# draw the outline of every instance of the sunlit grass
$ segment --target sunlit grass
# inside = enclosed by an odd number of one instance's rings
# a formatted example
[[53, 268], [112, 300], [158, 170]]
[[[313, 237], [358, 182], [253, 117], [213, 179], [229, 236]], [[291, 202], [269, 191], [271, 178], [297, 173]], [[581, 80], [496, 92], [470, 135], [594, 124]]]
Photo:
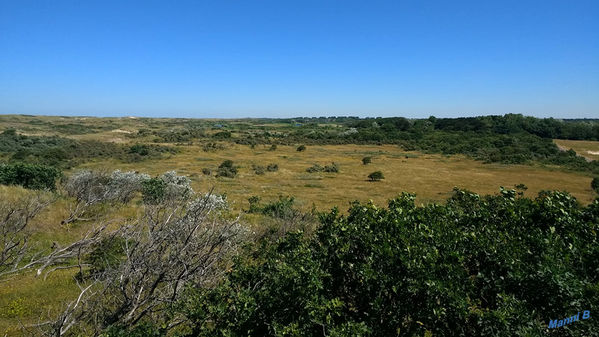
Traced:
[[573, 149], [578, 155], [582, 156], [591, 160], [599, 160], [599, 141], [590, 141], [568, 140], [561, 140], [557, 139], [553, 141], [564, 150]]

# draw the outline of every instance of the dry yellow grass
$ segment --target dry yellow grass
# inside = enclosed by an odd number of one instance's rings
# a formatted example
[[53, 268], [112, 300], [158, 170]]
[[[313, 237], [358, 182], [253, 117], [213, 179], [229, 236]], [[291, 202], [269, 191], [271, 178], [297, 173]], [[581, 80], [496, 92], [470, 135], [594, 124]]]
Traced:
[[579, 155], [591, 160], [599, 160], [599, 141], [595, 141], [563, 140], [555, 139], [554, 141], [560, 148], [565, 150], [572, 149]]
[[[314, 203], [318, 209], [326, 209], [335, 206], [346, 207], [350, 201], [371, 199], [378, 203], [382, 203], [404, 191], [416, 193], [420, 202], [441, 201], [449, 196], [454, 186], [468, 189], [481, 194], [497, 193], [500, 186], [510, 187], [522, 183], [528, 186], [527, 196], [534, 196], [541, 190], [551, 189], [568, 191], [584, 203], [590, 203], [594, 198], [590, 185], [591, 178], [587, 175], [548, 168], [520, 165], [486, 164], [459, 156], [450, 157], [407, 152], [396, 146], [390, 145], [375, 146], [363, 145], [308, 146], [306, 152], [297, 152], [293, 146], [279, 146], [276, 151], [268, 151], [267, 146], [257, 146], [254, 150], [247, 146], [231, 144], [224, 150], [216, 152], [203, 152], [200, 146], [182, 146], [182, 152], [166, 158], [138, 163], [98, 162], [87, 163], [84, 167], [136, 170], [154, 175], [175, 169], [179, 174], [190, 176], [196, 189], [200, 191], [207, 191], [214, 187], [215, 193], [226, 193], [236, 209], [247, 208], [247, 198], [255, 194], [265, 199], [274, 199], [279, 195], [294, 195], [300, 206], [309, 207]], [[240, 167], [238, 176], [233, 179], [202, 175], [202, 168], [216, 169], [224, 159], [231, 159]], [[339, 164], [340, 173], [307, 173], [306, 169], [314, 164], [326, 165], [332, 162]], [[257, 176], [252, 169], [252, 164], [265, 166], [270, 163], [279, 164], [279, 171]], [[385, 180], [378, 182], [367, 181], [367, 174], [379, 169], [385, 174]], [[365, 156], [373, 156], [373, 162], [364, 166], [360, 160]]]

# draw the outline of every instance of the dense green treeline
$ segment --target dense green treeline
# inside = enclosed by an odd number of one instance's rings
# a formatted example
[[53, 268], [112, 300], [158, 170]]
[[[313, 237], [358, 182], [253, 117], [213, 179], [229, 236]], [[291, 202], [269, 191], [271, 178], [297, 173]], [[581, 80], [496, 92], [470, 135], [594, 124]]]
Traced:
[[[599, 308], [599, 200], [584, 208], [570, 195], [560, 192], [543, 192], [535, 199], [523, 198], [515, 190], [502, 190], [498, 196], [482, 196], [458, 189], [445, 205], [415, 206], [413, 195], [405, 194], [389, 202], [387, 209], [373, 205], [354, 203], [345, 217], [336, 210], [321, 216], [321, 226], [312, 237], [294, 231], [276, 242], [262, 241], [255, 244], [239, 257], [224, 281], [216, 286], [190, 288], [187, 295], [166, 317], [186, 318], [175, 334], [185, 336], [543, 336], [591, 336], [599, 333], [598, 326], [591, 319], [548, 331], [549, 320], [564, 318], [585, 310], [595, 313]], [[135, 327], [112, 327], [106, 336], [123, 336], [129, 333], [162, 335], [170, 322], [155, 318]]]

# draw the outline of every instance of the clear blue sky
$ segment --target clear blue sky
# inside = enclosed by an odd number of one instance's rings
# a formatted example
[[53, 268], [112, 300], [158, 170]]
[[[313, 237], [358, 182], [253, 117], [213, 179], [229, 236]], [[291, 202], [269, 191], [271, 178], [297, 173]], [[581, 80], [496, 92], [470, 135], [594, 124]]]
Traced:
[[467, 1], [307, 1], [282, 0], [270, 1], [124, 1], [48, 1], [0, 0], [0, 113], [118, 116], [126, 115], [192, 117], [279, 117], [337, 115], [429, 117], [516, 113], [538, 116], [599, 118], [599, 1], [525, 1], [487, 0]]

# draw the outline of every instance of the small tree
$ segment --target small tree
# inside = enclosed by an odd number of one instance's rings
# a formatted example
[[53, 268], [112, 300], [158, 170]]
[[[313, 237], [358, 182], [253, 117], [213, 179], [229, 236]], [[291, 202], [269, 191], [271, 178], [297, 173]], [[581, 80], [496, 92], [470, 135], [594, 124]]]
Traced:
[[306, 150], [306, 146], [302, 144], [303, 145], [298, 146], [296, 150], [299, 152], [302, 152]]
[[372, 157], [368, 156], [363, 158], [362, 157], [362, 161], [363, 165], [366, 165], [371, 163], [372, 159]]
[[599, 178], [597, 177], [595, 177], [591, 182], [591, 188], [597, 193], [599, 193]]
[[380, 171], [375, 171], [368, 175], [368, 177], [370, 180], [371, 181], [379, 181], [382, 179], [384, 179], [384, 176], [382, 172]]

